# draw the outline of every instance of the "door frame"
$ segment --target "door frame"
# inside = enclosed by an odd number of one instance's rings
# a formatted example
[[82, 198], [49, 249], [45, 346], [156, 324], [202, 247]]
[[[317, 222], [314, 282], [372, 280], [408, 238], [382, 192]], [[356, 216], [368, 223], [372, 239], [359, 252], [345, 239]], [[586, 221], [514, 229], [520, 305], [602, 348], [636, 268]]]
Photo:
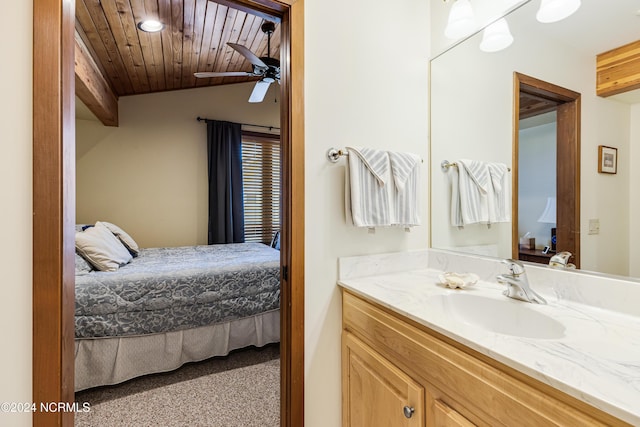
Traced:
[[[512, 167], [512, 256], [514, 260], [519, 258], [518, 207], [518, 178], [520, 95], [521, 91], [558, 103], [557, 110], [557, 123], [556, 198], [557, 202], [556, 213], [556, 234], [558, 251], [570, 251], [573, 255], [572, 261], [578, 269], [580, 265], [580, 164], [581, 94], [576, 92], [514, 71], [514, 96]], [[558, 159], [563, 159], [561, 165]]]
[[[75, 207], [75, 83], [74, 58], [75, 0], [38, 0], [33, 3], [33, 280], [32, 396], [33, 402], [74, 402], [74, 297]], [[281, 427], [295, 427], [304, 426], [304, 72], [304, 0], [234, 0], [235, 4], [248, 8], [269, 11], [282, 17], [281, 66], [281, 129], [283, 170], [282, 201], [281, 264], [288, 274], [281, 281]], [[38, 412], [33, 414], [33, 426], [74, 426], [73, 412]]]

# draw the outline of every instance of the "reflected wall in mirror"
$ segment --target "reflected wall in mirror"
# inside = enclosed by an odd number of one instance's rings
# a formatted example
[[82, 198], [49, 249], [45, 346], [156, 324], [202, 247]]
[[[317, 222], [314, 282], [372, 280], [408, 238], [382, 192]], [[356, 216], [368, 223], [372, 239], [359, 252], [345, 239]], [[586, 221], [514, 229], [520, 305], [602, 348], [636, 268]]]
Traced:
[[[599, 0], [584, 2], [578, 12], [566, 19], [552, 24], [540, 24], [534, 17], [541, 2], [531, 0], [506, 16], [515, 41], [510, 47], [500, 52], [484, 53], [478, 48], [482, 34], [475, 35], [431, 60], [431, 137], [430, 141], [431, 247], [507, 258], [512, 256], [514, 245], [511, 223], [497, 223], [490, 226], [474, 224], [460, 228], [451, 226], [450, 214], [451, 192], [450, 173], [441, 171], [441, 160], [471, 159], [515, 165], [513, 143], [515, 136], [514, 113], [515, 72], [539, 79], [581, 94], [580, 119], [580, 194], [574, 199], [580, 209], [579, 223], [580, 265], [585, 270], [640, 278], [640, 254], [640, 192], [636, 183], [640, 181], [640, 98], [637, 91], [606, 98], [596, 96], [596, 55], [638, 39], [637, 0], [621, 0], [614, 2]], [[597, 174], [598, 145], [614, 146], [619, 152], [618, 174]], [[599, 220], [599, 234], [589, 234], [589, 220]], [[539, 215], [545, 210], [548, 194], [541, 199], [533, 215]], [[542, 247], [550, 238], [550, 230], [542, 232], [538, 246]], [[538, 175], [541, 182], [546, 178], [550, 169], [540, 168]], [[528, 184], [536, 175], [534, 170], [527, 179]], [[562, 169], [562, 158], [558, 158], [558, 170]]]

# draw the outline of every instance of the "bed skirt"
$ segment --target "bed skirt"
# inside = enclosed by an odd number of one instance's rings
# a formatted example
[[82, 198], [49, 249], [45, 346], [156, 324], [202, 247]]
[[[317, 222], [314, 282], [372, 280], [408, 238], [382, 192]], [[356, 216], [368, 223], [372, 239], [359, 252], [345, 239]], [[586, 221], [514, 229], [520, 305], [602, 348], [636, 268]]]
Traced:
[[253, 345], [259, 347], [280, 341], [280, 313], [278, 309], [251, 317], [220, 324], [172, 332], [149, 335], [109, 338], [75, 339], [75, 392], [97, 386], [117, 384], [139, 376], [155, 373], [171, 371], [186, 363], [200, 361], [215, 356], [224, 356], [233, 350]]

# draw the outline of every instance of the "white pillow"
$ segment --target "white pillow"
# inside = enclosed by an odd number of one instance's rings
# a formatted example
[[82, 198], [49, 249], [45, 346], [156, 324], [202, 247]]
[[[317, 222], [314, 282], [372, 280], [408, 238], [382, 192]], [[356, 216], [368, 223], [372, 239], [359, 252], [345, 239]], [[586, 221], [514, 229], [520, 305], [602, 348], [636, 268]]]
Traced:
[[127, 249], [113, 233], [105, 226], [99, 222], [93, 227], [87, 228], [85, 231], [77, 232], [75, 238], [76, 248], [81, 255], [86, 259], [97, 269], [101, 271], [115, 271], [121, 266], [131, 261], [132, 256]]
[[139, 253], [139, 247], [132, 237], [119, 227], [111, 223], [107, 222], [101, 222], [99, 221], [95, 224], [102, 224], [108, 228], [122, 243], [129, 251], [135, 258]]

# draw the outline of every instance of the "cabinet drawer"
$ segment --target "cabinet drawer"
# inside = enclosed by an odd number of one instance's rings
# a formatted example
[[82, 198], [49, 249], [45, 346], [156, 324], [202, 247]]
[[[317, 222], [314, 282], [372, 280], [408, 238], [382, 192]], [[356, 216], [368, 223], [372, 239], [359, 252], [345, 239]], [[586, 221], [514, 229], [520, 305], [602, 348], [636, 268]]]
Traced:
[[442, 337], [424, 326], [415, 324], [397, 314], [343, 291], [343, 328], [361, 339], [413, 378], [431, 384], [456, 401], [461, 403], [470, 412], [461, 414], [477, 424], [530, 426], [535, 427], [550, 425], [569, 426], [628, 425], [615, 418], [520, 373], [514, 373], [517, 377], [512, 376], [509, 369], [449, 339]]

